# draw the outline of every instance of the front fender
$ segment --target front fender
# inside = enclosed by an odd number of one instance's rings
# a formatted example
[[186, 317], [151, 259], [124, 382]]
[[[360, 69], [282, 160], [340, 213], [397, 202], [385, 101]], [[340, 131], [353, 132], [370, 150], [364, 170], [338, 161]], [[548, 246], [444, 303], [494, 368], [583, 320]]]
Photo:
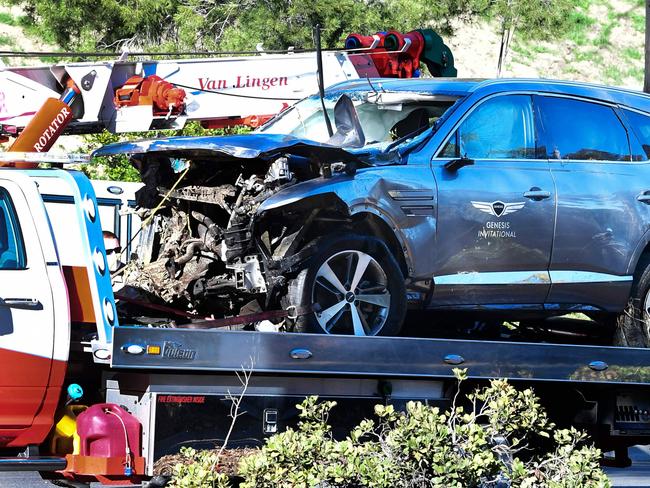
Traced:
[[[331, 178], [318, 178], [302, 182], [277, 193], [266, 200], [258, 208], [257, 213], [261, 214], [294, 204], [307, 199], [317, 205], [319, 201], [318, 195], [323, 195], [322, 203], [329, 205], [333, 196], [343, 203], [349, 215], [373, 214], [384, 222], [392, 231], [400, 246], [411, 277], [425, 277], [430, 278], [433, 274], [434, 257], [433, 246], [435, 235], [434, 199], [436, 194], [431, 187], [432, 177], [427, 180], [422, 178], [422, 168], [411, 167], [407, 165], [360, 169], [354, 177], [339, 173]], [[430, 198], [430, 211], [414, 215], [406, 210], [412, 202], [407, 201], [411, 195], [420, 209], [424, 193]], [[394, 196], [397, 191], [399, 197]]]
[[273, 195], [264, 201], [257, 209], [257, 214], [261, 214], [266, 212], [297, 203], [301, 200], [319, 195], [334, 193], [341, 200], [347, 203], [348, 199], [345, 197], [349, 192], [355, 178], [345, 175], [337, 175], [331, 178], [318, 178], [300, 182]]

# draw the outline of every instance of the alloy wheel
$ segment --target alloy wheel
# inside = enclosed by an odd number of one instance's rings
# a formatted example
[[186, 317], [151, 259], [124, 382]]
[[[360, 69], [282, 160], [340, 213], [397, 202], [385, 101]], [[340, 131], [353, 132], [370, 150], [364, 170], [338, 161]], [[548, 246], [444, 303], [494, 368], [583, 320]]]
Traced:
[[355, 250], [345, 250], [331, 256], [318, 268], [312, 289], [312, 302], [318, 324], [326, 333], [337, 334], [351, 334], [359, 336], [377, 335], [387, 321], [390, 309], [391, 296], [387, 288], [387, 276], [378, 261], [368, 254]]

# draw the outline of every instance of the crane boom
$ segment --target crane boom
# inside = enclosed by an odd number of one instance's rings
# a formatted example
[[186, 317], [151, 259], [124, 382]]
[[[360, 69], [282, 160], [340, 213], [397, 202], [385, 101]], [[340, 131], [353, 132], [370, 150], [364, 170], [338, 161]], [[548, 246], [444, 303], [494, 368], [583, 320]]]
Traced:
[[[21, 133], [49, 98], [60, 99], [68, 87], [68, 81], [79, 89], [76, 97], [70, 104], [71, 116], [65, 128], [66, 133], [92, 133], [105, 129], [117, 133], [161, 129], [180, 129], [189, 121], [198, 121], [206, 127], [213, 128], [245, 124], [255, 127], [296, 101], [317, 92], [316, 52], [294, 52], [290, 50], [283, 54], [260, 53], [247, 56], [215, 56], [207, 58], [151, 60], [119, 60], [59, 63], [51, 66], [4, 68], [0, 71], [0, 136], [15, 136]], [[451, 53], [437, 34], [428, 29], [404, 34], [392, 31], [371, 36], [350, 35], [343, 50], [323, 52], [323, 74], [325, 87], [341, 81], [368, 77], [418, 77], [421, 60], [435, 76], [456, 76]]]

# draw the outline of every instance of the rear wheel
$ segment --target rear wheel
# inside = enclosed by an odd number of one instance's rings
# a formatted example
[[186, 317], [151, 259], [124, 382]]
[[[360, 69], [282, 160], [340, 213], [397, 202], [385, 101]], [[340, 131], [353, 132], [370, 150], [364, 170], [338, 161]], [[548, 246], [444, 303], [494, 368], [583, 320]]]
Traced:
[[650, 347], [650, 256], [644, 256], [640, 260], [636, 271], [628, 305], [622, 313], [617, 318], [613, 342], [615, 346], [638, 347]]
[[395, 259], [383, 242], [373, 237], [347, 235], [321, 239], [316, 252], [296, 278], [290, 281], [285, 306], [311, 307], [314, 311], [295, 320], [294, 331], [365, 336], [384, 335], [396, 335], [400, 331], [406, 311], [406, 293], [403, 275]]

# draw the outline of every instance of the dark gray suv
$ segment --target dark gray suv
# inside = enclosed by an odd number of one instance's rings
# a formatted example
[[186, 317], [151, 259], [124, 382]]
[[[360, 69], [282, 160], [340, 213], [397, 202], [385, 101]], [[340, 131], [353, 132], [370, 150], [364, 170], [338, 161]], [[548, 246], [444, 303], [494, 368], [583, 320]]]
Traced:
[[[647, 312], [650, 302], [650, 97], [638, 92], [570, 82], [535, 80], [491, 80], [422, 79], [418, 80], [367, 80], [343, 83], [329, 89], [324, 103], [338, 133], [329, 136], [319, 98], [306, 99], [272, 120], [256, 133], [243, 136], [163, 139], [104, 147], [96, 155], [131, 153], [144, 174], [150, 198], [142, 207], [155, 207], [177, 179], [179, 161], [191, 170], [168, 198], [167, 210], [160, 215], [158, 245], [132, 273], [130, 281], [150, 290], [168, 288], [166, 300], [184, 299], [196, 310], [237, 313], [255, 297], [258, 309], [296, 306], [303, 314], [291, 323], [292, 329], [361, 335], [398, 334], [408, 306], [444, 310], [488, 311], [508, 319], [584, 312], [604, 322], [618, 322], [617, 343], [628, 345], [648, 345]], [[157, 263], [166, 271], [153, 287], [147, 267]]]

